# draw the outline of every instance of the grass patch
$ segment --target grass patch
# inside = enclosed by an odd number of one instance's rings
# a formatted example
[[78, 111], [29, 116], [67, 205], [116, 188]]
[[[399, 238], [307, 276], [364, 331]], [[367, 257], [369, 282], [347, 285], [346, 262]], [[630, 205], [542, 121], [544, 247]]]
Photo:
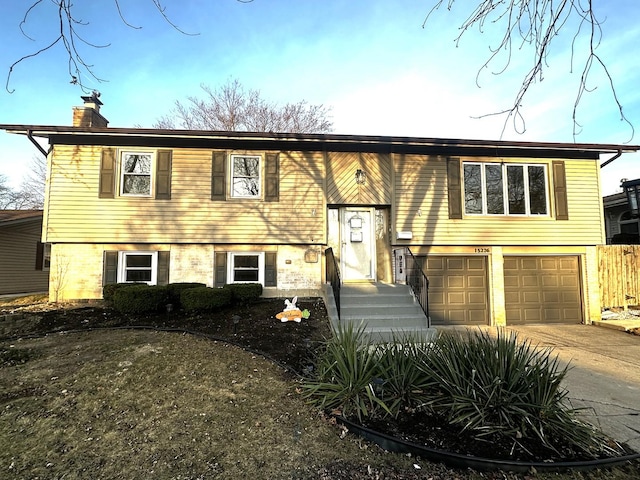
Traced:
[[0, 462], [3, 478], [206, 478], [310, 478], [322, 467], [345, 457], [374, 464], [379, 451], [352, 440], [341, 440], [336, 429], [325, 422], [301, 400], [293, 384], [278, 367], [263, 359], [238, 348], [185, 335], [145, 332], [114, 331], [76, 334], [23, 341], [23, 347], [38, 350], [39, 356], [25, 365], [1, 368], [0, 391], [16, 394], [6, 402], [0, 412]]

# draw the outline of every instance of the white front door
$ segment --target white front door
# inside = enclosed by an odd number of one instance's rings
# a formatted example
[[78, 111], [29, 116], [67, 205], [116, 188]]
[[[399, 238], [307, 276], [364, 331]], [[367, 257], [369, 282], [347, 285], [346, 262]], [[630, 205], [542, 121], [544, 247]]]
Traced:
[[341, 273], [344, 281], [374, 281], [376, 277], [375, 230], [375, 212], [373, 208], [351, 207], [341, 208]]

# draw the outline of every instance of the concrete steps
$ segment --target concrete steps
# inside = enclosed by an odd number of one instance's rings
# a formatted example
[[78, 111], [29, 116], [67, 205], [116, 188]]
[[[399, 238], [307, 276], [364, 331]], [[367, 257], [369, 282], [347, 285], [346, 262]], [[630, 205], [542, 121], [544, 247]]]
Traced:
[[366, 334], [371, 340], [378, 342], [390, 341], [395, 336], [408, 335], [428, 341], [435, 336], [436, 330], [428, 327], [428, 320], [419, 304], [415, 299], [409, 287], [401, 284], [365, 283], [361, 284], [343, 284], [340, 293], [340, 323], [344, 326], [351, 324], [356, 327], [364, 326]]

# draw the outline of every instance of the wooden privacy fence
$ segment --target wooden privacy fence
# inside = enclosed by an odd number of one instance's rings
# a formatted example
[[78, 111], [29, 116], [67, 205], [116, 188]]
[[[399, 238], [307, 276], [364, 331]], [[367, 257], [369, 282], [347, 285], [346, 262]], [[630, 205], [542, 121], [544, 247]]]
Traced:
[[599, 282], [602, 308], [626, 307], [630, 305], [640, 305], [640, 278], [638, 270], [640, 263], [640, 245], [604, 245], [598, 247]]

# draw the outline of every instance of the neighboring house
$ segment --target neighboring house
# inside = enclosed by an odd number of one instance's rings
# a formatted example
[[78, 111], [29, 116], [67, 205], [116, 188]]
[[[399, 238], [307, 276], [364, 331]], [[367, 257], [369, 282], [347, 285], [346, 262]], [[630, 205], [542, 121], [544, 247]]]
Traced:
[[603, 197], [604, 217], [605, 222], [606, 240], [606, 244], [640, 244], [639, 216], [633, 214], [629, 205], [626, 192], [622, 192]]
[[42, 210], [0, 210], [0, 295], [47, 292], [49, 285], [49, 247], [41, 242], [43, 214]]
[[337, 135], [195, 131], [108, 127], [99, 110], [101, 103], [95, 96], [83, 97], [86, 105], [74, 109], [74, 126], [0, 125], [9, 132], [48, 139], [50, 145], [43, 239], [52, 245], [50, 292], [63, 300], [101, 298], [104, 283], [142, 280], [156, 285], [171, 282], [203, 282], [210, 286], [252, 281], [262, 282], [265, 296], [320, 295], [325, 279], [325, 248], [332, 247], [338, 259], [343, 282], [402, 282], [401, 257], [407, 247], [422, 260], [430, 282], [429, 298], [432, 323], [501, 324], [536, 322], [587, 322], [600, 317], [596, 246], [605, 243], [602, 200], [599, 185], [599, 155], [639, 150], [631, 146]]

